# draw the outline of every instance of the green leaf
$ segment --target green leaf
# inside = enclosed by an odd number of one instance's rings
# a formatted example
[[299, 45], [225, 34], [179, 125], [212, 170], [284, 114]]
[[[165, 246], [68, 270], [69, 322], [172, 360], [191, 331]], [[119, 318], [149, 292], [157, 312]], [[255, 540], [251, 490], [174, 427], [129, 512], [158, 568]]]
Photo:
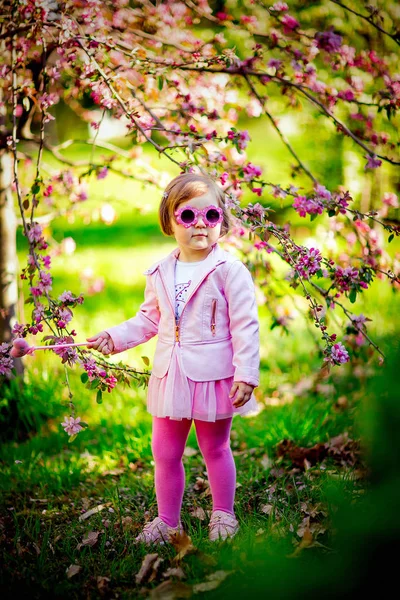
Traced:
[[394, 237], [394, 233], [393, 233], [389, 236], [388, 241], [389, 244], [393, 239]]
[[36, 183], [35, 182], [32, 186], [31, 190], [33, 194], [38, 194], [40, 191], [40, 185], [39, 185]]
[[148, 357], [147, 356], [143, 356], [141, 357], [143, 361], [146, 366], [149, 366], [150, 362]]
[[354, 289], [352, 289], [349, 296], [350, 302], [353, 303], [356, 301], [357, 293], [358, 292]]
[[82, 383], [86, 383], [88, 381], [89, 377], [87, 372], [83, 372], [85, 373], [82, 373], [80, 377], [82, 382]]
[[100, 380], [101, 379], [97, 378], [95, 379], [90, 383], [89, 388], [92, 389], [96, 389], [94, 388], [98, 387], [98, 386], [100, 382]]
[[158, 79], [158, 87], [159, 91], [161, 91], [163, 87], [164, 83], [164, 79], [163, 78], [159, 76]]
[[96, 401], [98, 404], [102, 404], [102, 392], [103, 391], [99, 390], [98, 389], [96, 397]]
[[331, 217], [335, 216], [336, 212], [334, 209], [332, 209], [328, 211], [329, 218], [330, 217]]
[[77, 435], [78, 434], [74, 434], [70, 436], [69, 435], [68, 443], [71, 443], [76, 439]]

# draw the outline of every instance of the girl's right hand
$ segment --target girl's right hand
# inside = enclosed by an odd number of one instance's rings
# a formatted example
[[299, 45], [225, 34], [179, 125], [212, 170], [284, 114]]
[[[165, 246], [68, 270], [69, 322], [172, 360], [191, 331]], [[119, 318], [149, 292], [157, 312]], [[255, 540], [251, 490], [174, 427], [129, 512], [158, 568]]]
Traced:
[[93, 348], [101, 352], [105, 355], [112, 353], [114, 350], [114, 344], [110, 335], [107, 332], [103, 331], [94, 336], [85, 339], [90, 343], [87, 344], [87, 348]]

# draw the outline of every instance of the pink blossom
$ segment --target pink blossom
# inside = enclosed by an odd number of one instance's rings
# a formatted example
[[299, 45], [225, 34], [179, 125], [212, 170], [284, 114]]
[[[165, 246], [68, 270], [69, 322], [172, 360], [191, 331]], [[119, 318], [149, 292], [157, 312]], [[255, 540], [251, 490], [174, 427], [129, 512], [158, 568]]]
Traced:
[[16, 323], [13, 327], [12, 330], [12, 334], [16, 336], [17, 337], [22, 337], [22, 335], [25, 329], [25, 325], [23, 324]]
[[354, 100], [355, 96], [353, 90], [349, 89], [341, 91], [338, 92], [338, 97], [347, 101], [351, 101]]
[[257, 194], [260, 197], [262, 194], [262, 190], [263, 192], [262, 188], [252, 188], [252, 192]]
[[255, 16], [243, 15], [240, 17], [240, 21], [245, 24], [246, 23], [247, 23], [254, 26], [257, 25], [257, 19]]
[[64, 291], [58, 298], [59, 301], [64, 303], [65, 302], [72, 302], [74, 301], [74, 297], [71, 291]]
[[239, 133], [238, 146], [241, 150], [244, 150], [247, 146], [247, 142], [251, 139], [249, 134], [246, 130]]
[[284, 15], [281, 20], [281, 21], [284, 26], [284, 32], [287, 34], [295, 30], [300, 25], [298, 21], [293, 17], [289, 15]]
[[367, 318], [362, 314], [358, 315], [352, 315], [351, 318], [352, 323], [355, 327], [356, 328], [360, 330], [363, 329], [364, 325], [364, 324], [367, 320]]
[[32, 314], [34, 319], [35, 319], [36, 323], [38, 323], [44, 318], [45, 306], [39, 302], [37, 302]]
[[106, 383], [108, 388], [108, 392], [111, 392], [111, 388], [112, 390], [115, 386], [117, 382], [117, 380], [114, 376], [110, 376], [105, 379], [105, 383]]
[[229, 174], [227, 172], [223, 172], [220, 177], [221, 184], [224, 186], [226, 183], [229, 177]]
[[324, 204], [318, 198], [310, 199], [305, 196], [297, 196], [292, 206], [298, 213], [301, 217], [305, 217], [308, 214], [322, 214], [324, 208]]
[[268, 246], [267, 242], [264, 241], [254, 242], [254, 247], [258, 250], [260, 250]]
[[106, 178], [108, 174], [108, 169], [105, 165], [97, 174], [97, 179], [100, 180]]
[[287, 4], [287, 3], [278, 1], [280, 2], [276, 2], [273, 6], [270, 7], [271, 10], [279, 12], [284, 12], [288, 10], [289, 8]]
[[253, 165], [250, 161], [248, 164], [244, 166], [243, 170], [244, 174], [244, 180], [246, 181], [250, 181], [255, 178], [260, 176], [262, 174], [262, 170], [260, 167]]
[[84, 183], [77, 185], [75, 189], [72, 193], [70, 197], [71, 202], [80, 202], [84, 201], [88, 199], [87, 185], [84, 181]]
[[341, 364], [345, 363], [349, 361], [349, 355], [346, 349], [343, 345], [341, 342], [334, 344], [331, 349], [331, 357], [336, 364]]
[[64, 417], [64, 422], [61, 423], [64, 429], [70, 436], [79, 433], [84, 428], [79, 424], [81, 420], [80, 416], [76, 418], [73, 417]]
[[282, 60], [271, 58], [267, 64], [267, 66], [271, 68], [275, 68], [277, 71], [283, 63], [283, 61]]
[[43, 292], [44, 291], [50, 291], [52, 288], [52, 278], [50, 274], [44, 271], [40, 271], [39, 273], [40, 281], [39, 285]]
[[317, 32], [315, 36], [317, 43], [317, 47], [325, 50], [330, 53], [337, 52], [340, 47], [342, 42], [342, 38], [340, 35], [336, 34], [331, 30], [323, 32]]
[[314, 189], [318, 197], [323, 198], [329, 200], [331, 199], [331, 192], [328, 190], [327, 190], [325, 186], [318, 184], [317, 184]]
[[273, 191], [272, 193], [273, 197], [278, 198], [284, 198], [287, 196], [287, 192], [283, 190], [282, 189], [280, 186], [276, 185], [273, 186]]
[[383, 198], [383, 203], [394, 208], [399, 208], [399, 204], [397, 195], [393, 193], [387, 192], [385, 192]]
[[0, 375], [8, 376], [11, 375], [12, 369], [14, 365], [13, 363], [13, 359], [9, 356], [4, 355], [0, 354]]
[[382, 163], [382, 161], [375, 156], [377, 155], [365, 155], [365, 158], [367, 158], [367, 163], [364, 168], [364, 170], [369, 169], [367, 168], [374, 169], [380, 167]]
[[30, 287], [30, 291], [32, 295], [32, 296], [36, 297], [40, 297], [42, 295], [43, 291], [41, 287], [37, 286], [32, 286], [34, 287]]
[[42, 230], [41, 226], [37, 223], [33, 223], [30, 227], [28, 223], [29, 228], [28, 233], [28, 238], [30, 242], [37, 242], [41, 239], [42, 235]]
[[315, 248], [311, 248], [308, 250], [303, 250], [303, 253], [300, 257], [297, 262], [297, 270], [303, 278], [307, 279], [311, 276], [315, 274], [321, 267], [321, 263], [322, 257], [319, 250]]

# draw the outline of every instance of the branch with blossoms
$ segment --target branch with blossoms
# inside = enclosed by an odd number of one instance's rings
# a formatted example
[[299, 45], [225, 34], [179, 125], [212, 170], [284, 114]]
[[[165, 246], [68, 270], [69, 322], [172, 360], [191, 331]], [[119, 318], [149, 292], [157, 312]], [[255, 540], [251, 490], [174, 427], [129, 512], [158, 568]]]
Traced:
[[[360, 275], [356, 269], [342, 269], [334, 266], [334, 261], [323, 257], [318, 249], [302, 247], [294, 243], [285, 230], [267, 221], [268, 210], [258, 204], [249, 205], [245, 208], [235, 207], [236, 215], [247, 222], [250, 226], [250, 231], [258, 235], [261, 241], [255, 245], [259, 250], [264, 248], [268, 253], [275, 252], [293, 268], [292, 273], [287, 276], [291, 286], [295, 288], [300, 284], [303, 289], [304, 295], [310, 305], [310, 311], [313, 316], [315, 327], [321, 331], [321, 338], [325, 341], [323, 373], [328, 373], [331, 365], [337, 365], [349, 361], [349, 355], [342, 343], [336, 342], [337, 334], [328, 335], [324, 317], [322, 319], [319, 315], [323, 308], [312, 296], [305, 284], [314, 275], [333, 279], [332, 287], [337, 288], [337, 293], [332, 295], [319, 286], [315, 286], [325, 299], [328, 308], [332, 308], [335, 303], [341, 307], [346, 315], [352, 320], [356, 318], [337, 299], [343, 292], [352, 294], [368, 287], [362, 276], [370, 281], [370, 276], [366, 274]], [[360, 332], [379, 353], [384, 357], [383, 353], [367, 334], [365, 328], [360, 328]], [[282, 254], [268, 242], [271, 235], [275, 237], [283, 249]], [[325, 276], [323, 272], [323, 265], [325, 265]]]

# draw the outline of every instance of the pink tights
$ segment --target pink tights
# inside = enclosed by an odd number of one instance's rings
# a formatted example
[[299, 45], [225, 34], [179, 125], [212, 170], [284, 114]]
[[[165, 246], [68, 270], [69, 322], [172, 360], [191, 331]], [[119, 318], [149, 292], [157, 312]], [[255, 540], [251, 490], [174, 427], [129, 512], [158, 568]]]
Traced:
[[[155, 464], [155, 485], [158, 508], [158, 516], [171, 527], [176, 527], [179, 522], [182, 503], [185, 486], [185, 473], [182, 458], [192, 421], [188, 418], [177, 421], [153, 416], [152, 443], [152, 451]], [[206, 465], [212, 496], [213, 510], [221, 510], [234, 515], [233, 511], [236, 482], [236, 468], [230, 445], [230, 433], [232, 421], [232, 417], [212, 422], [194, 420], [198, 444]]]

